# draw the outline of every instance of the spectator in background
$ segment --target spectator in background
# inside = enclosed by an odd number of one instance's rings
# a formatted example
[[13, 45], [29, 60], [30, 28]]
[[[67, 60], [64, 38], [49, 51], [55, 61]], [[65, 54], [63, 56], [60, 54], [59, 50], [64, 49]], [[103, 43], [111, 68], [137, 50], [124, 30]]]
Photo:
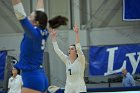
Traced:
[[21, 93], [21, 89], [23, 84], [21, 76], [19, 74], [20, 72], [21, 71], [15, 68], [12, 68], [12, 76], [9, 80], [8, 85], [8, 89], [9, 89], [8, 93]]
[[130, 87], [135, 86], [135, 81], [132, 75], [130, 75], [129, 71], [128, 73], [126, 69], [123, 69], [122, 72], [123, 76], [122, 85], [125, 87]]

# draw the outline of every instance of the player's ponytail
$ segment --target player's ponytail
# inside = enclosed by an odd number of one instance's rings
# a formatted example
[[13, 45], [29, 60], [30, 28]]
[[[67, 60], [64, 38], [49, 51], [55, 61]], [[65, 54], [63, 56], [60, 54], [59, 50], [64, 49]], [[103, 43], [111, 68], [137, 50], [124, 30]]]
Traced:
[[60, 15], [53, 18], [48, 21], [48, 18], [45, 12], [39, 11], [35, 11], [36, 16], [35, 17], [35, 21], [38, 22], [38, 28], [39, 26], [42, 30], [46, 29], [47, 25], [47, 23], [49, 23], [49, 27], [53, 28], [54, 29], [60, 27], [62, 25], [67, 25], [68, 19], [66, 17], [60, 16]]
[[53, 18], [48, 21], [49, 25], [49, 27], [54, 28], [54, 29], [60, 27], [62, 25], [67, 25], [68, 19], [66, 17], [62, 16], [58, 15], [60, 16], [57, 16]]

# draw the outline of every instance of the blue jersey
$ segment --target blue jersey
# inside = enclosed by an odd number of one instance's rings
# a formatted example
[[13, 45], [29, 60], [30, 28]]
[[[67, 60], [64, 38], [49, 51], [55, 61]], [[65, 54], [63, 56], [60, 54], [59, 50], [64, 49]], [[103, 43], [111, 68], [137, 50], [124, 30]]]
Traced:
[[43, 60], [43, 54], [45, 46], [45, 42], [49, 34], [47, 30], [42, 30], [39, 28], [32, 25], [26, 17], [25, 19], [21, 20], [20, 21], [21, 24], [25, 32], [24, 31], [24, 36], [22, 42], [21, 41], [20, 52], [20, 58], [19, 62], [15, 65], [16, 68], [24, 70], [32, 70], [40, 68], [40, 67], [43, 63], [42, 64]]

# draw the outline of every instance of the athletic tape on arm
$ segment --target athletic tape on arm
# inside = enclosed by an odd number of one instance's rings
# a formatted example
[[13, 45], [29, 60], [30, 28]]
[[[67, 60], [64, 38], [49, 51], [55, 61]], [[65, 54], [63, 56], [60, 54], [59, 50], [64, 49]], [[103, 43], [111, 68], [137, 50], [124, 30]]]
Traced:
[[14, 11], [16, 16], [18, 20], [22, 20], [23, 19], [27, 16], [23, 7], [22, 3], [17, 3], [19, 4], [14, 5]]
[[40, 8], [35, 10], [45, 12], [45, 9], [44, 8]]

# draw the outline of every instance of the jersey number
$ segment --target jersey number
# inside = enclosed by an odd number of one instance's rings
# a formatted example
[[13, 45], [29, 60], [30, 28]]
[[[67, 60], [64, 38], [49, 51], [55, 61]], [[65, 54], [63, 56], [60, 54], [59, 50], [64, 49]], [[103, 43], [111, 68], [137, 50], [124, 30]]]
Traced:
[[41, 49], [44, 50], [45, 48], [45, 39], [42, 39]]
[[72, 69], [68, 69], [68, 70], [70, 73], [70, 75], [72, 75], [71, 70]]

